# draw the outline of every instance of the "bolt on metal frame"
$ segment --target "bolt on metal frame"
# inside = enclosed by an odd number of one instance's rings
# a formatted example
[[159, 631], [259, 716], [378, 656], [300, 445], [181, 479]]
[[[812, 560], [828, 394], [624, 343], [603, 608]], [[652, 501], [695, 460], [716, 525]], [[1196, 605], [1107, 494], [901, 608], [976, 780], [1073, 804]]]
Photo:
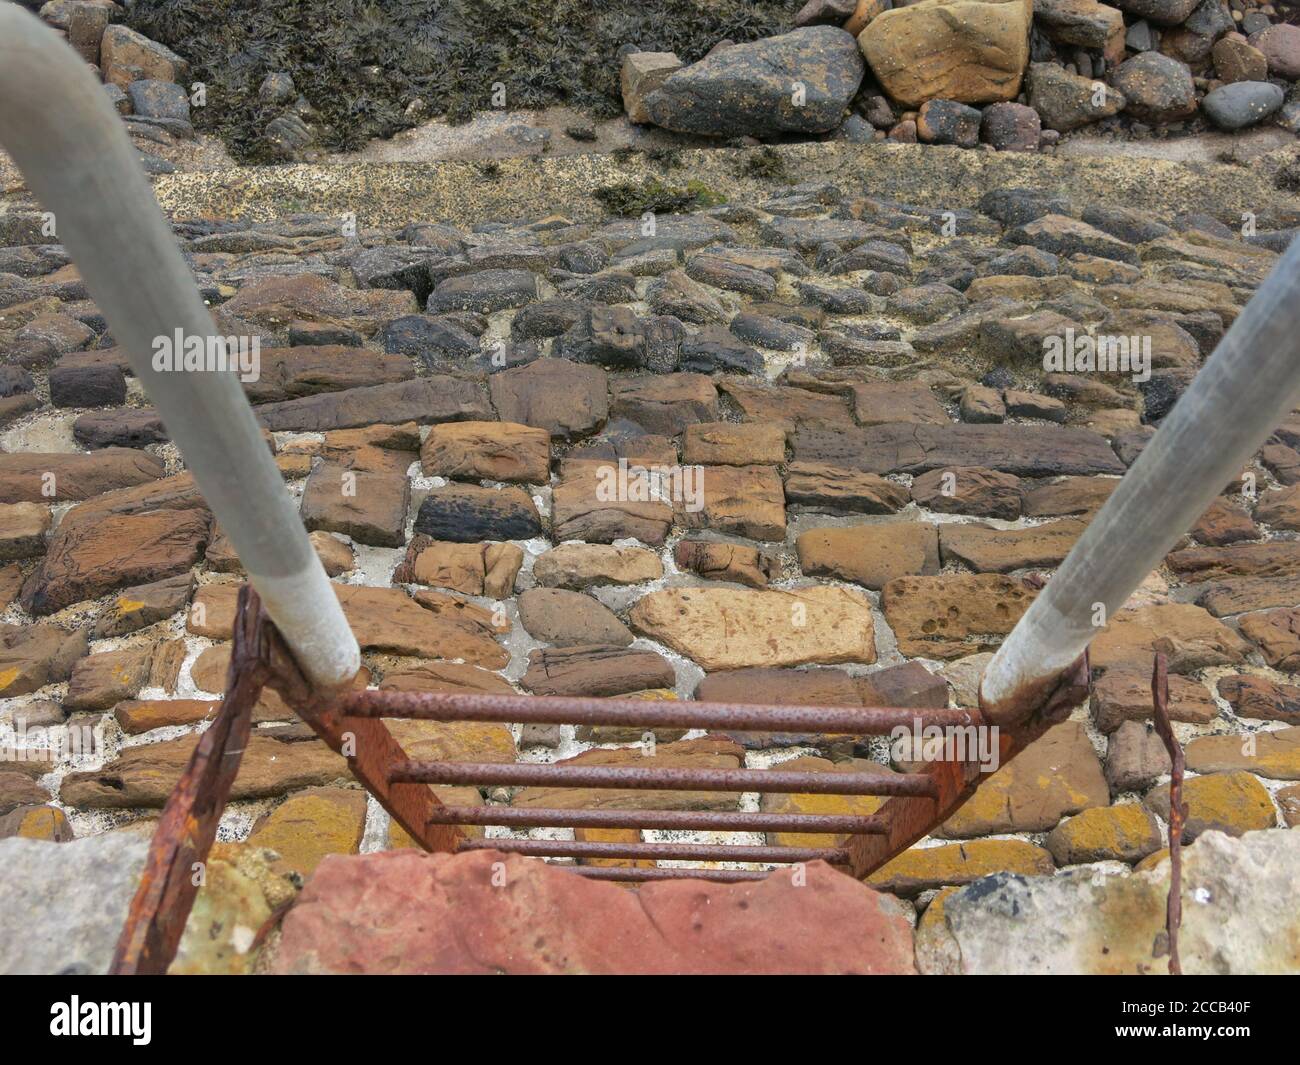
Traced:
[[[1001, 766], [1082, 701], [1088, 692], [1087, 649], [1098, 604], [1116, 611], [1293, 407], [1300, 391], [1300, 242], [1293, 242], [1123, 480], [994, 657], [983, 679], [980, 711], [767, 707], [455, 694], [340, 693], [359, 668], [358, 646], [291, 504], [244, 395], [231, 374], [174, 374], [154, 370], [149, 354], [153, 337], [182, 333], [207, 338], [216, 332], [116, 114], [83, 62], [33, 15], [8, 3], [0, 9], [0, 136], [43, 204], [55, 213], [60, 234], [249, 574], [251, 586], [241, 590], [227, 693], [164, 811], [113, 965], [114, 972], [164, 972], [174, 954], [196, 892], [189, 868], [209, 852], [250, 727], [252, 708], [263, 685], [275, 688], [331, 748], [347, 755], [353, 774], [424, 849], [445, 852], [490, 846], [540, 856], [734, 861], [739, 854], [763, 864], [823, 858], [855, 876], [866, 876], [940, 824], [977, 789], [983, 774], [972, 762], [928, 762], [915, 773], [895, 775], [411, 762], [382, 719], [537, 721], [764, 730], [794, 726], [861, 735], [881, 734], [897, 723], [998, 725]], [[538, 784], [637, 790], [724, 790], [889, 796], [874, 815], [861, 817], [725, 812], [447, 807], [428, 785], [434, 782]], [[669, 844], [583, 844], [555, 841], [469, 840], [460, 825], [663, 828], [801, 832], [848, 836], [842, 844], [823, 848]], [[683, 876], [729, 881], [765, 876], [754, 870], [582, 866], [575, 871], [590, 878], [645, 881]]]

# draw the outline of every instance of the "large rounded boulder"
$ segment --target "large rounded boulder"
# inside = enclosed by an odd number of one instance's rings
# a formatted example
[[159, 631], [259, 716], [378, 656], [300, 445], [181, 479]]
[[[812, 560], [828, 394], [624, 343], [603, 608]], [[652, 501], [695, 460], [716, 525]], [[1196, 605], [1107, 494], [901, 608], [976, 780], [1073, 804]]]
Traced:
[[1195, 88], [1191, 72], [1187, 65], [1161, 53], [1146, 52], [1129, 59], [1118, 68], [1114, 76], [1114, 85], [1126, 100], [1125, 111], [1142, 121], [1158, 124], [1175, 122], [1191, 116], [1196, 110]]
[[1029, 36], [1034, 11], [1033, 0], [921, 0], [915, 4], [883, 12], [868, 24], [857, 39], [870, 67], [888, 94], [899, 103], [914, 109], [931, 99], [942, 98], [972, 104], [1015, 100], [1020, 91], [1021, 81], [1029, 61]]
[[852, 36], [841, 29], [820, 24], [756, 42], [729, 46], [670, 75], [643, 103], [652, 123], [679, 132], [722, 137], [778, 135], [784, 133], [821, 133], [837, 128], [864, 75], [864, 63]]

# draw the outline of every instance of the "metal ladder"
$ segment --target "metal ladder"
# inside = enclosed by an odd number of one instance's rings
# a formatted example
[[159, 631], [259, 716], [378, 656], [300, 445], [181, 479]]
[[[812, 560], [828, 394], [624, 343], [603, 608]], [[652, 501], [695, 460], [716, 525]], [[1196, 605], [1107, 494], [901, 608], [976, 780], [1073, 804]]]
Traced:
[[[211, 336], [211, 319], [107, 95], [75, 53], [25, 9], [0, 4], [0, 136], [42, 204], [56, 214], [59, 233], [249, 575], [240, 597], [227, 694], [164, 811], [113, 965], [116, 972], [164, 972], [175, 951], [196, 892], [189, 869], [209, 851], [251, 724], [251, 710], [263, 685], [275, 688], [330, 747], [347, 756], [354, 775], [423, 848], [444, 852], [488, 846], [530, 855], [791, 863], [822, 859], [862, 878], [924, 836], [974, 793], [982, 776], [974, 762], [938, 761], [905, 776], [800, 773], [777, 770], [706, 770], [411, 762], [382, 718], [602, 724], [881, 734], [900, 722], [999, 727], [1002, 765], [1086, 697], [1089, 679], [1086, 648], [1097, 631], [1092, 619], [1115, 612], [1292, 409], [1300, 392], [1300, 242], [1294, 242], [992, 660], [982, 682], [980, 710], [763, 706], [345, 690], [360, 666], [360, 651], [233, 374], [177, 374], [153, 369], [149, 352], [156, 336]], [[559, 784], [620, 789], [818, 792], [890, 797], [872, 816], [447, 807], [427, 784]], [[849, 834], [843, 846], [817, 848], [467, 839], [458, 826], [477, 825], [761, 830]], [[687, 876], [734, 880], [767, 874], [740, 870], [580, 868], [580, 875], [624, 880]], [[1159, 709], [1162, 669], [1153, 688]]]

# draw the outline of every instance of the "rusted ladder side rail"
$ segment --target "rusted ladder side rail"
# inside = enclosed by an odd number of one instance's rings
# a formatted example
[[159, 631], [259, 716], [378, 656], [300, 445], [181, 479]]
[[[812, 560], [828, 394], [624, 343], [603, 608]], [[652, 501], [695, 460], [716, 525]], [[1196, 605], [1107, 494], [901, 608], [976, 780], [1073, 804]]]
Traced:
[[[974, 794], [985, 776], [977, 764], [944, 761], [927, 764], [922, 772], [931, 779], [936, 795], [932, 798], [900, 796], [887, 800], [875, 814], [888, 825], [886, 835], [855, 835], [844, 844], [850, 856], [849, 871], [859, 880], [877, 870], [942, 824]], [[999, 732], [999, 763], [995, 773], [1087, 697], [1089, 686], [1088, 658], [1086, 652], [1076, 663], [1060, 686], [1051, 694], [1044, 706], [1023, 723]]]
[[110, 972], [121, 975], [165, 973], [178, 948], [184, 928], [202, 880], [202, 864], [206, 861], [249, 737], [253, 709], [269, 671], [268, 629], [262, 622], [261, 608], [255, 592], [248, 585], [240, 590], [226, 693], [214, 721], [201, 737], [186, 768], [168, 800], [152, 839], [142, 875], [114, 954]]
[[392, 767], [408, 763], [408, 756], [383, 721], [376, 717], [354, 717], [343, 713], [338, 695], [323, 697], [315, 692], [286, 655], [268, 682], [331, 749], [345, 757], [354, 776], [404, 830], [424, 849], [434, 852], [453, 852], [468, 838], [457, 825], [439, 821], [435, 816], [445, 808], [432, 789], [424, 784], [390, 780]]
[[454, 851], [467, 837], [454, 825], [437, 823], [436, 816], [443, 806], [431, 789], [423, 785], [388, 785], [388, 767], [407, 761], [405, 752], [380, 720], [344, 718], [325, 701], [315, 698], [275, 628], [267, 618], [255, 591], [247, 584], [239, 590], [227, 690], [215, 719], [202, 735], [166, 805], [152, 839], [139, 886], [131, 904], [110, 970], [114, 974], [164, 974], [175, 956], [202, 879], [198, 874], [210, 851], [251, 731], [252, 711], [264, 687], [274, 687], [332, 749], [348, 758], [353, 773], [420, 845], [430, 850]]

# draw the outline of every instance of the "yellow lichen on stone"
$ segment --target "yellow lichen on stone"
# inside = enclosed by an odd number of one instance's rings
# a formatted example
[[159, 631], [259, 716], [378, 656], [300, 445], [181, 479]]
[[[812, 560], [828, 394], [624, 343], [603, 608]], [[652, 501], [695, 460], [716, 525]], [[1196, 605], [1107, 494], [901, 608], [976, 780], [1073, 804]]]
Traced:
[[[1261, 783], [1249, 772], [1240, 771], [1189, 778], [1183, 783], [1183, 798], [1189, 810], [1184, 836], [1189, 841], [1208, 829], [1216, 829], [1235, 836], [1247, 831], [1277, 827], [1277, 817], [1271, 796]], [[1169, 788], [1167, 784], [1151, 790], [1144, 804], [1167, 821], [1169, 810]]]
[[1059, 866], [1104, 860], [1137, 861], [1159, 847], [1162, 839], [1158, 824], [1150, 812], [1137, 804], [1088, 809], [1062, 823], [1047, 836], [1046, 844]]
[[291, 796], [258, 822], [249, 838], [249, 844], [269, 848], [281, 856], [275, 868], [294, 871], [305, 877], [312, 873], [326, 854], [350, 854], [358, 851], [364, 829], [367, 804], [365, 792], [355, 789], [331, 788], [313, 788]]
[[48, 806], [32, 806], [17, 808], [0, 821], [9, 831], [0, 832], [0, 836], [5, 836], [53, 842], [64, 842], [74, 838], [74, 832], [64, 812], [56, 807]]
[[869, 885], [905, 896], [915, 895], [927, 889], [951, 885], [963, 885], [993, 873], [1010, 872], [1028, 876], [1050, 875], [1056, 870], [1051, 855], [1043, 848], [1022, 840], [988, 839], [930, 847], [915, 847], [896, 857], [865, 880]]

